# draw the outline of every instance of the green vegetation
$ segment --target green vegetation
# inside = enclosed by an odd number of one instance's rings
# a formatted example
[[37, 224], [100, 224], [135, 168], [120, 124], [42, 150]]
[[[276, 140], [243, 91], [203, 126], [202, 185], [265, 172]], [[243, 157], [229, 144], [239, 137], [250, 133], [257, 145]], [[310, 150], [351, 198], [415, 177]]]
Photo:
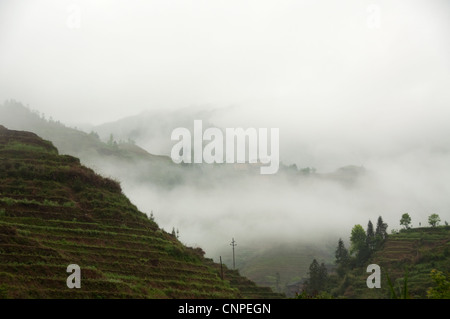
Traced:
[[336, 270], [338, 276], [342, 278], [344, 276], [350, 265], [350, 256], [347, 249], [345, 247], [343, 240], [340, 238], [338, 242], [338, 245], [336, 249], [335, 256], [336, 260], [335, 262], [337, 267]]
[[[100, 176], [90, 169], [81, 166], [78, 158], [59, 154], [53, 145], [30, 133], [10, 131], [0, 128], [0, 297], [44, 297], [114, 298], [129, 297], [144, 298], [241, 296], [255, 298], [275, 296], [269, 288], [261, 288], [244, 278], [236, 271], [224, 269], [224, 281], [220, 279], [220, 266], [203, 257], [203, 252], [184, 246], [173, 236], [158, 228], [151, 213], [150, 218], [141, 212], [122, 195], [120, 186], [116, 181]], [[387, 274], [397, 295], [401, 297], [406, 275], [405, 266], [408, 266], [407, 291], [411, 298], [443, 298], [448, 288], [450, 247], [448, 227], [439, 226], [440, 218], [431, 217], [430, 228], [412, 228], [409, 213], [402, 216], [404, 229], [387, 236], [387, 226], [380, 216], [372, 236], [374, 225], [369, 221], [366, 231], [361, 224], [356, 230], [348, 251], [341, 239], [336, 249], [335, 264], [329, 254], [332, 249], [316, 247], [277, 248], [253, 254], [239, 266], [240, 272], [259, 283], [270, 286], [277, 291], [283, 291], [287, 283], [295, 282], [301, 287], [313, 259], [325, 265], [327, 270], [326, 285], [315, 296], [297, 291], [306, 298], [389, 298], [391, 294]], [[9, 117], [8, 125], [30, 129], [47, 139], [51, 139], [61, 152], [79, 157], [84, 164], [101, 167], [106, 160], [127, 172], [134, 166], [148, 167], [135, 178], [165, 187], [182, 184], [188, 174], [166, 157], [151, 155], [131, 143], [116, 141], [111, 136], [110, 143], [101, 141], [95, 132], [88, 134], [42, 118], [18, 103], [10, 102], [0, 107], [1, 120]], [[64, 266], [75, 261], [79, 262], [87, 279], [82, 291], [69, 291], [63, 284], [67, 275]], [[382, 271], [382, 289], [368, 289], [365, 283], [367, 275], [365, 268], [369, 263], [380, 264]], [[357, 169], [351, 167], [334, 176], [341, 181], [344, 172], [357, 176]], [[192, 281], [199, 284], [193, 290], [181, 285]], [[315, 175], [314, 169], [303, 169], [301, 175]]]
[[367, 237], [366, 233], [361, 225], [355, 225], [352, 230], [350, 239], [351, 243], [350, 253], [355, 255], [357, 257], [353, 261], [356, 265], [360, 266], [367, 260], [369, 253], [369, 248], [367, 244]]
[[[24, 140], [15, 140], [3, 145], [3, 152], [13, 157], [15, 153], [19, 152], [28, 154], [27, 162], [22, 163], [4, 158], [0, 163], [0, 173], [3, 165], [6, 171], [12, 178], [25, 177], [32, 177], [35, 172], [30, 170], [37, 171], [48, 176], [65, 174], [62, 164], [57, 167], [38, 167], [33, 159], [45, 159], [47, 164], [51, 164], [53, 154], [59, 151], [65, 155], [58, 160], [66, 164], [66, 169], [70, 169], [72, 162], [81, 162], [92, 167], [104, 167], [105, 161], [125, 172], [136, 172], [136, 165], [142, 168], [136, 177], [136, 181], [155, 184], [164, 188], [169, 188], [176, 184], [182, 184], [186, 177], [186, 170], [173, 163], [170, 157], [153, 155], [139, 147], [132, 141], [116, 141], [111, 134], [108, 140], [102, 141], [96, 132], [87, 133], [65, 126], [59, 122], [46, 119], [18, 102], [11, 100], [0, 104], [0, 122], [9, 128], [31, 131], [52, 142], [41, 140], [37, 142], [32, 136]], [[73, 179], [71, 185], [75, 191], [81, 191], [85, 181]], [[31, 143], [27, 142], [31, 138]]]
[[[17, 199], [6, 197], [0, 197], [0, 202], [2, 202], [9, 206], [18, 205], [16, 204], [33, 205], [45, 206], [58, 207], [60, 206], [65, 207], [74, 207], [75, 203], [71, 201], [65, 202], [61, 204], [55, 201], [45, 199], [41, 202], [34, 199], [30, 200], [25, 198], [23, 199]], [[1, 211], [0, 209], [0, 213], [1, 215]]]
[[8, 151], [17, 151], [31, 153], [42, 153], [42, 152], [46, 153], [50, 152], [51, 153], [57, 153], [56, 149], [51, 149], [50, 144], [46, 145], [50, 147], [46, 147], [38, 145], [31, 145], [23, 143], [15, 142], [11, 142], [13, 143], [9, 143], [3, 147], [3, 150]]
[[431, 226], [434, 227], [438, 226], [440, 221], [441, 221], [439, 215], [437, 214], [433, 214], [429, 216], [428, 221]]
[[406, 272], [403, 279], [403, 283], [402, 287], [397, 287], [397, 291], [396, 293], [396, 288], [392, 282], [388, 274], [386, 274], [386, 276], [389, 288], [390, 294], [390, 298], [393, 299], [410, 299], [410, 297], [408, 293], [408, 272]]
[[[339, 238], [335, 253], [335, 263], [334, 267], [328, 267], [331, 271], [325, 281], [321, 283], [321, 289], [312, 290], [308, 283], [303, 286], [303, 291], [299, 292], [297, 298], [322, 298], [326, 297], [337, 298], [387, 298], [398, 299], [421, 298], [450, 298], [450, 227], [434, 225], [430, 223], [431, 227], [413, 228], [409, 227], [410, 219], [404, 214], [401, 221], [406, 228], [388, 237], [386, 230], [387, 226], [380, 216], [373, 236], [370, 221], [366, 232], [361, 225], [355, 225], [352, 230], [350, 239], [351, 245], [350, 254], [346, 249], [343, 240]], [[366, 267], [370, 264], [378, 264], [381, 268], [381, 289], [369, 289], [366, 285], [366, 280], [369, 275], [366, 271]], [[316, 268], [317, 264], [313, 266], [315, 259], [311, 267]]]
[[448, 274], [444, 274], [444, 273], [435, 269], [434, 268], [431, 272], [431, 276], [435, 284], [435, 287], [432, 287], [427, 290], [427, 294], [428, 298], [433, 299], [450, 299], [450, 277]]
[[380, 248], [384, 241], [387, 237], [388, 236], [387, 231], [387, 227], [389, 226], [385, 223], [384, 222], [381, 216], [378, 217], [377, 224], [375, 234], [375, 245], [374, 249], [376, 249]]
[[411, 218], [409, 214], [408, 213], [404, 213], [401, 218], [400, 221], [400, 225], [401, 225], [405, 227], [405, 229], [409, 229], [411, 224]]
[[[203, 250], [187, 247], [178, 241], [176, 231], [174, 236], [160, 229], [153, 219], [141, 212], [123, 195], [119, 184], [113, 180], [102, 177], [92, 170], [82, 166], [77, 159], [69, 156], [61, 156], [51, 144], [42, 140], [32, 133], [7, 130], [0, 125], [0, 298], [251, 298], [279, 298], [284, 296], [272, 292], [269, 288], [257, 286], [237, 272], [224, 267], [224, 279], [220, 278], [220, 266], [205, 257]], [[67, 265], [75, 263], [81, 267], [82, 289], [70, 289], [66, 287]]]
[[325, 289], [327, 283], [328, 275], [327, 270], [324, 263], [319, 264], [315, 258], [309, 268], [309, 279], [305, 285], [306, 287], [306, 291], [311, 295], [316, 295]]

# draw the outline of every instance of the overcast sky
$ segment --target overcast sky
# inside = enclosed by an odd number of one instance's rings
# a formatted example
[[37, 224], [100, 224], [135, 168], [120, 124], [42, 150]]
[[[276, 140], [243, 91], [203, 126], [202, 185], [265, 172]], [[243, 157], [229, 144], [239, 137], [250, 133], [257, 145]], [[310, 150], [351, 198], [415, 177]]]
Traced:
[[297, 117], [323, 117], [325, 121], [334, 122], [342, 117], [386, 116], [400, 112], [412, 112], [419, 116], [422, 110], [448, 107], [450, 76], [450, 3], [444, 0], [426, 1], [303, 1], [226, 0], [222, 1], [137, 1], [91, 0], [81, 1], [1, 0], [0, 8], [0, 99], [14, 98], [65, 122], [83, 122], [99, 123], [138, 113], [144, 109], [177, 108], [193, 105], [228, 106], [251, 106], [267, 114], [288, 113]]
[[441, 143], [449, 137], [450, 101], [450, 2], [445, 0], [365, 1], [361, 0], [343, 1], [276, 1], [258, 0], [188, 1], [40, 0], [1, 0], [0, 5], [0, 100], [12, 98], [70, 125], [82, 123], [100, 124], [147, 110], [176, 109], [191, 106], [214, 108], [232, 107], [234, 111], [220, 119], [221, 124], [231, 127], [243, 126], [280, 127], [281, 148], [302, 149], [304, 162], [313, 154], [325, 158], [339, 154], [351, 154], [333, 165], [348, 163], [363, 164], [365, 148], [375, 149], [379, 154], [397, 149], [398, 145]]

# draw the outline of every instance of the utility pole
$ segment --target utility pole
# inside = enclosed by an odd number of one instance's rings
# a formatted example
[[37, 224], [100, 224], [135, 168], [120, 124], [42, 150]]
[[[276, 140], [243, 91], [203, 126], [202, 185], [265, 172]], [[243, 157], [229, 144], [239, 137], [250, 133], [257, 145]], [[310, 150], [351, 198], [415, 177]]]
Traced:
[[220, 263], [221, 277], [222, 281], [224, 279], [223, 272], [222, 259], [220, 255]]
[[233, 269], [235, 269], [235, 246], [237, 246], [236, 242], [235, 242], [234, 238], [232, 238], [232, 242], [229, 244], [232, 246], [233, 256]]

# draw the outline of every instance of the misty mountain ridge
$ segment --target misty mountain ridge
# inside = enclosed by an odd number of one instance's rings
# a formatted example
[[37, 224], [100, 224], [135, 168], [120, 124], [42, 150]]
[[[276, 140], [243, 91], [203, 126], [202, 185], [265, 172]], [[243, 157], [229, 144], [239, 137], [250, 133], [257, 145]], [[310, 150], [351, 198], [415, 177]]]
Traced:
[[193, 121], [197, 119], [202, 119], [205, 126], [214, 126], [210, 119], [219, 111], [215, 110], [207, 110], [196, 108], [185, 108], [185, 109], [174, 111], [144, 111], [137, 115], [131, 116], [112, 122], [106, 123], [92, 127], [92, 130], [98, 133], [101, 139], [107, 140], [112, 133], [117, 140], [132, 140], [153, 154], [160, 154], [169, 155], [171, 147], [170, 135], [173, 129], [179, 127], [185, 127], [192, 130]]
[[[13, 129], [28, 129], [53, 142], [62, 153], [80, 157], [84, 164], [100, 170], [107, 175], [111, 174], [105, 167], [104, 156], [110, 162], [120, 161], [116, 165], [139, 164], [149, 165], [148, 169], [152, 171], [150, 175], [139, 173], [135, 178], [142, 180], [148, 178], [148, 183], [154, 183], [162, 187], [171, 186], [175, 183], [182, 184], [189, 178], [189, 171], [202, 172], [201, 177], [195, 176], [197, 186], [207, 183], [208, 179], [214, 182], [232, 177], [236, 178], [243, 174], [258, 175], [261, 164], [257, 163], [213, 164], [175, 164], [168, 155], [154, 155], [170, 153], [170, 149], [173, 143], [169, 138], [172, 130], [176, 127], [192, 128], [194, 119], [203, 118], [205, 128], [213, 125], [210, 119], [216, 111], [186, 108], [181, 112], [146, 112], [114, 122], [96, 126], [88, 133], [76, 128], [71, 128], [58, 121], [53, 120], [51, 116], [47, 119], [44, 115], [32, 110], [18, 102], [12, 100], [0, 105], [0, 114], [1, 122], [7, 127]], [[289, 175], [310, 176], [315, 176], [319, 178], [327, 178], [349, 184], [355, 181], [357, 177], [365, 172], [365, 168], [352, 165], [340, 168], [333, 173], [319, 174], [313, 167], [299, 168], [295, 164], [287, 165], [280, 163], [280, 173]], [[140, 147], [141, 144], [160, 145], [165, 151], [150, 153], [148, 149]], [[154, 177], [155, 171], [164, 171], [167, 182], [160, 176]], [[126, 169], [128, 175], [131, 171]], [[175, 177], [169, 178], [174, 173]], [[145, 167], [140, 167], [145, 171]]]
[[[152, 130], [150, 126], [135, 131], [135, 135], [128, 135], [134, 122], [139, 116], [125, 119], [129, 123], [116, 132], [113, 127], [121, 125], [104, 126], [103, 139], [97, 131], [85, 132], [65, 126], [57, 121], [43, 119], [41, 115], [31, 111], [19, 103], [10, 101], [0, 107], [0, 123], [11, 129], [32, 131], [55, 144], [61, 153], [79, 157], [83, 164], [106, 176], [120, 181], [123, 191], [139, 209], [149, 215], [152, 211], [158, 224], [165, 229], [180, 229], [180, 240], [191, 246], [200, 246], [205, 249], [207, 255], [217, 260], [220, 255], [230, 265], [229, 239], [235, 237], [239, 245], [236, 253], [238, 266], [243, 268], [243, 275], [267, 284], [275, 269], [280, 269], [281, 278], [287, 282], [292, 278], [305, 277], [307, 272], [306, 263], [316, 251], [326, 262], [332, 260], [335, 239], [347, 236], [350, 226], [356, 223], [364, 223], [381, 215], [392, 228], [397, 228], [399, 215], [407, 210], [413, 218], [413, 222], [425, 224], [430, 211], [439, 213], [443, 219], [450, 220], [446, 209], [449, 205], [447, 176], [449, 159], [447, 152], [431, 153], [423, 149], [414, 149], [399, 156], [385, 158], [381, 156], [370, 161], [365, 165], [346, 166], [329, 173], [321, 173], [311, 168], [299, 168], [294, 165], [281, 165], [278, 173], [274, 175], [260, 175], [257, 166], [245, 164], [174, 164], [169, 156], [155, 155], [139, 146], [138, 140]], [[175, 127], [191, 127], [194, 119], [203, 119], [205, 126], [215, 126], [217, 119], [210, 114], [217, 111], [205, 113], [203, 118], [196, 114], [180, 117], [181, 121], [162, 114], [155, 123], [155, 140], [161, 139], [166, 147], [170, 147], [170, 132]], [[301, 246], [309, 249], [291, 249], [292, 258], [286, 258], [291, 253], [284, 251], [284, 258], [272, 257], [269, 265], [253, 268], [265, 256], [274, 256], [279, 246], [286, 244], [290, 247]], [[287, 270], [283, 261], [292, 260], [292, 266]], [[170, 126], [164, 124], [163, 117], [171, 118]], [[142, 122], [144, 126], [150, 122], [142, 116]], [[304, 149], [299, 146], [298, 151], [304, 153]]]

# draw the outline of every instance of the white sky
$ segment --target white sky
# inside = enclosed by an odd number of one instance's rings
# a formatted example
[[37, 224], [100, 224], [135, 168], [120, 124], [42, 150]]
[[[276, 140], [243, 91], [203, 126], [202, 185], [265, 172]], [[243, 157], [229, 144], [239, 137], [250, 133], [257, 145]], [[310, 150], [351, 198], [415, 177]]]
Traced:
[[[174, 109], [195, 106], [219, 108], [233, 106], [235, 111], [220, 120], [228, 127], [280, 127], [281, 160], [317, 165], [316, 159], [333, 158], [329, 168], [351, 163], [363, 164], [369, 152], [380, 154], [413, 145], [446, 144], [450, 133], [450, 2], [443, 0], [361, 1], [288, 0], [280, 1], [256, 0], [153, 1], [75, 0], [1, 0], [0, 5], [0, 101], [12, 98], [72, 126], [81, 123], [98, 124], [137, 114], [145, 110]], [[290, 155], [293, 150], [302, 150], [302, 154]], [[374, 22], [379, 21], [379, 28], [372, 28]]]
[[[319, 117], [328, 122], [335, 122], [351, 116], [359, 120], [410, 111], [420, 117], [423, 111], [448, 109], [450, 76], [450, 5], [448, 1], [311, 1], [270, 1], [264, 0], [182, 1], [46, 0], [1, 0], [0, 5], [0, 99], [14, 98], [64, 122], [88, 122], [96, 124], [135, 114], [147, 109], [178, 108], [194, 105], [253, 107], [268, 118], [286, 120], [296, 117]], [[369, 4], [375, 4], [380, 11], [380, 29], [372, 29], [367, 26], [373, 15]], [[69, 28], [79, 22], [79, 28]]]

